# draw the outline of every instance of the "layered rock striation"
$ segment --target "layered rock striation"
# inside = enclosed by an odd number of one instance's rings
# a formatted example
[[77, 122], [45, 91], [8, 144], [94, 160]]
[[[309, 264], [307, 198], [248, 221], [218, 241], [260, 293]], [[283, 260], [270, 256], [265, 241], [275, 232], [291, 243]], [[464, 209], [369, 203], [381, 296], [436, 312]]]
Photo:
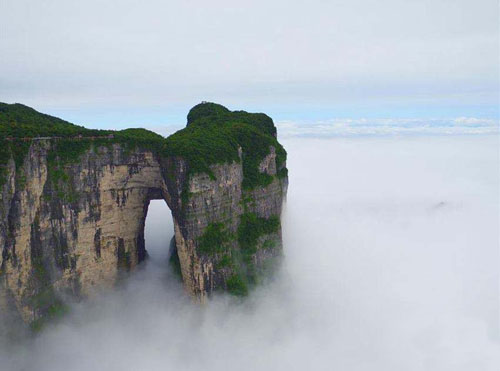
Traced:
[[222, 106], [211, 103], [202, 103], [190, 111], [186, 128], [165, 139], [150, 132], [138, 129], [119, 132], [89, 131], [19, 105], [0, 105], [0, 129], [5, 137], [0, 154], [0, 308], [14, 307], [26, 322], [35, 323], [62, 310], [66, 298], [84, 298], [103, 288], [113, 287], [125, 273], [133, 269], [146, 258], [144, 227], [149, 201], [163, 198], [171, 209], [175, 230], [175, 248], [184, 285], [189, 293], [202, 300], [218, 289], [243, 296], [271, 270], [282, 253], [280, 215], [287, 187], [286, 153], [276, 139], [276, 130], [269, 116], [238, 111], [231, 112]]

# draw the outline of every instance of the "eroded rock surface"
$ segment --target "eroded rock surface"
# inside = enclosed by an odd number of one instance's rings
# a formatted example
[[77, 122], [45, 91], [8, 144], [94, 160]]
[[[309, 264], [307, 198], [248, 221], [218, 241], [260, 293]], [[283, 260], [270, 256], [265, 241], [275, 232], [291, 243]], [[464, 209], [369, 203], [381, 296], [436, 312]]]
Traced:
[[[194, 296], [203, 299], [215, 290], [227, 290], [237, 295], [245, 293], [248, 287], [256, 283], [282, 251], [281, 229], [279, 219], [288, 181], [286, 176], [277, 176], [286, 163], [277, 164], [275, 147], [270, 146], [268, 153], [259, 163], [259, 172], [270, 175], [266, 185], [244, 189], [243, 150], [238, 148], [239, 160], [210, 165], [211, 175], [204, 172], [190, 172], [190, 164], [182, 156], [166, 156], [157, 151], [126, 146], [119, 143], [104, 144], [89, 140], [88, 148], [81, 152], [76, 162], [50, 156], [66, 139], [31, 140], [26, 154], [16, 163], [12, 154], [4, 165], [4, 181], [1, 185], [0, 218], [0, 308], [14, 307], [26, 322], [31, 322], [58, 310], [60, 303], [69, 298], [84, 298], [101, 289], [113, 287], [125, 272], [132, 270], [145, 258], [144, 225], [150, 199], [165, 199], [172, 212], [175, 229], [175, 239], [183, 281], [187, 291]], [[245, 232], [254, 226], [260, 230], [247, 241]]]

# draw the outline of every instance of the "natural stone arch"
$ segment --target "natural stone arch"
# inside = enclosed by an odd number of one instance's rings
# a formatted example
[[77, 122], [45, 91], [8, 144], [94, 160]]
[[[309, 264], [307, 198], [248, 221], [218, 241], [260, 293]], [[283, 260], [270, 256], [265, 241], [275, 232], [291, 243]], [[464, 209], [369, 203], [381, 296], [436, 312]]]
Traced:
[[[51, 197], [54, 191], [48, 179], [47, 155], [53, 142], [47, 140], [32, 143], [23, 171], [29, 181], [24, 189], [12, 188], [12, 192], [4, 194], [3, 202], [9, 206], [5, 225], [6, 233], [0, 235], [0, 243], [4, 246], [1, 265], [0, 308], [7, 302], [13, 303], [26, 321], [33, 321], [49, 309], [56, 298], [61, 296], [86, 297], [103, 288], [113, 287], [121, 276], [119, 272], [133, 269], [144, 257], [144, 225], [148, 202], [152, 199], [163, 199], [172, 210], [172, 204], [163, 175], [167, 170], [167, 165], [162, 167], [157, 156], [150, 151], [136, 150], [131, 152], [119, 145], [108, 147], [94, 147], [81, 156], [80, 163], [66, 167], [67, 188], [80, 195], [77, 202], [69, 202], [65, 199]], [[15, 178], [17, 169], [12, 160], [8, 165], [9, 178]]]
[[[184, 286], [189, 293], [202, 300], [214, 290], [220, 289], [236, 295], [246, 295], [249, 286], [257, 283], [257, 273], [282, 252], [280, 218], [282, 203], [287, 186], [286, 152], [276, 140], [276, 129], [271, 118], [264, 114], [252, 114], [242, 111], [231, 111], [214, 103], [204, 103], [193, 107], [188, 116], [188, 126], [166, 139], [142, 129], [130, 129], [103, 136], [25, 107], [11, 106], [16, 115], [22, 110], [30, 119], [22, 125], [32, 125], [33, 116], [62, 132], [64, 136], [7, 138], [0, 175], [0, 244], [2, 251], [0, 258], [0, 309], [5, 301], [12, 302], [28, 323], [55, 309], [60, 296], [86, 297], [96, 290], [114, 286], [124, 271], [131, 270], [145, 258], [144, 226], [149, 200], [159, 198], [165, 200], [172, 213], [176, 242]], [[215, 238], [208, 238], [211, 231], [219, 235]], [[202, 247], [208, 239], [209, 249]], [[36, 125], [31, 128], [36, 132], [40, 128]]]

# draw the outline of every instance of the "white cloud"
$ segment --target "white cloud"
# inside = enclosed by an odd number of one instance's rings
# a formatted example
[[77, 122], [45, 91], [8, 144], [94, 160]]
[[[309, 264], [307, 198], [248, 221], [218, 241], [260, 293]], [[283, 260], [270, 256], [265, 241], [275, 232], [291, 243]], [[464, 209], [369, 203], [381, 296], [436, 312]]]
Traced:
[[284, 121], [276, 123], [280, 137], [304, 137], [327, 138], [339, 136], [378, 135], [450, 135], [489, 134], [495, 134], [499, 132], [499, 122], [494, 119], [487, 119], [468, 117], [461, 117], [453, 119], [350, 119], [334, 119], [322, 121], [310, 122], [300, 122]]
[[152, 257], [145, 269], [135, 272], [127, 286], [88, 303], [77, 304], [69, 317], [26, 344], [0, 341], [0, 362], [3, 370], [201, 370], [236, 370], [449, 371], [497, 371], [500, 366], [498, 239], [499, 177], [498, 140], [493, 136], [372, 138], [290, 139], [284, 142], [289, 153], [290, 187], [284, 217], [285, 266], [275, 282], [259, 288], [245, 303], [239, 304], [221, 297], [202, 307], [193, 304], [167, 272], [166, 250], [172, 226], [168, 209], [153, 205], [147, 218], [146, 243]]

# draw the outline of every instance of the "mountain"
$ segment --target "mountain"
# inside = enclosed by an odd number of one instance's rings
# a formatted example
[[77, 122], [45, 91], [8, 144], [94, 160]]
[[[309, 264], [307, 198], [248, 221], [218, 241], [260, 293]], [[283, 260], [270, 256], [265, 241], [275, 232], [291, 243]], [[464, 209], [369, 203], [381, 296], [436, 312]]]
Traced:
[[174, 254], [171, 260], [176, 263], [187, 291], [202, 301], [219, 289], [241, 297], [273, 271], [282, 254], [280, 215], [288, 184], [285, 149], [279, 144], [273, 120], [265, 114], [229, 110], [219, 104], [204, 102], [190, 109], [186, 127], [166, 138], [144, 129], [130, 129], [119, 131], [87, 129], [39, 112], [20, 104], [0, 104], [0, 242], [0, 307], [14, 308], [26, 322], [38, 328], [46, 319], [63, 313], [66, 300], [86, 298], [102, 288], [113, 287], [125, 275], [145, 259], [144, 225], [150, 199], [164, 199], [171, 209], [175, 228]]

